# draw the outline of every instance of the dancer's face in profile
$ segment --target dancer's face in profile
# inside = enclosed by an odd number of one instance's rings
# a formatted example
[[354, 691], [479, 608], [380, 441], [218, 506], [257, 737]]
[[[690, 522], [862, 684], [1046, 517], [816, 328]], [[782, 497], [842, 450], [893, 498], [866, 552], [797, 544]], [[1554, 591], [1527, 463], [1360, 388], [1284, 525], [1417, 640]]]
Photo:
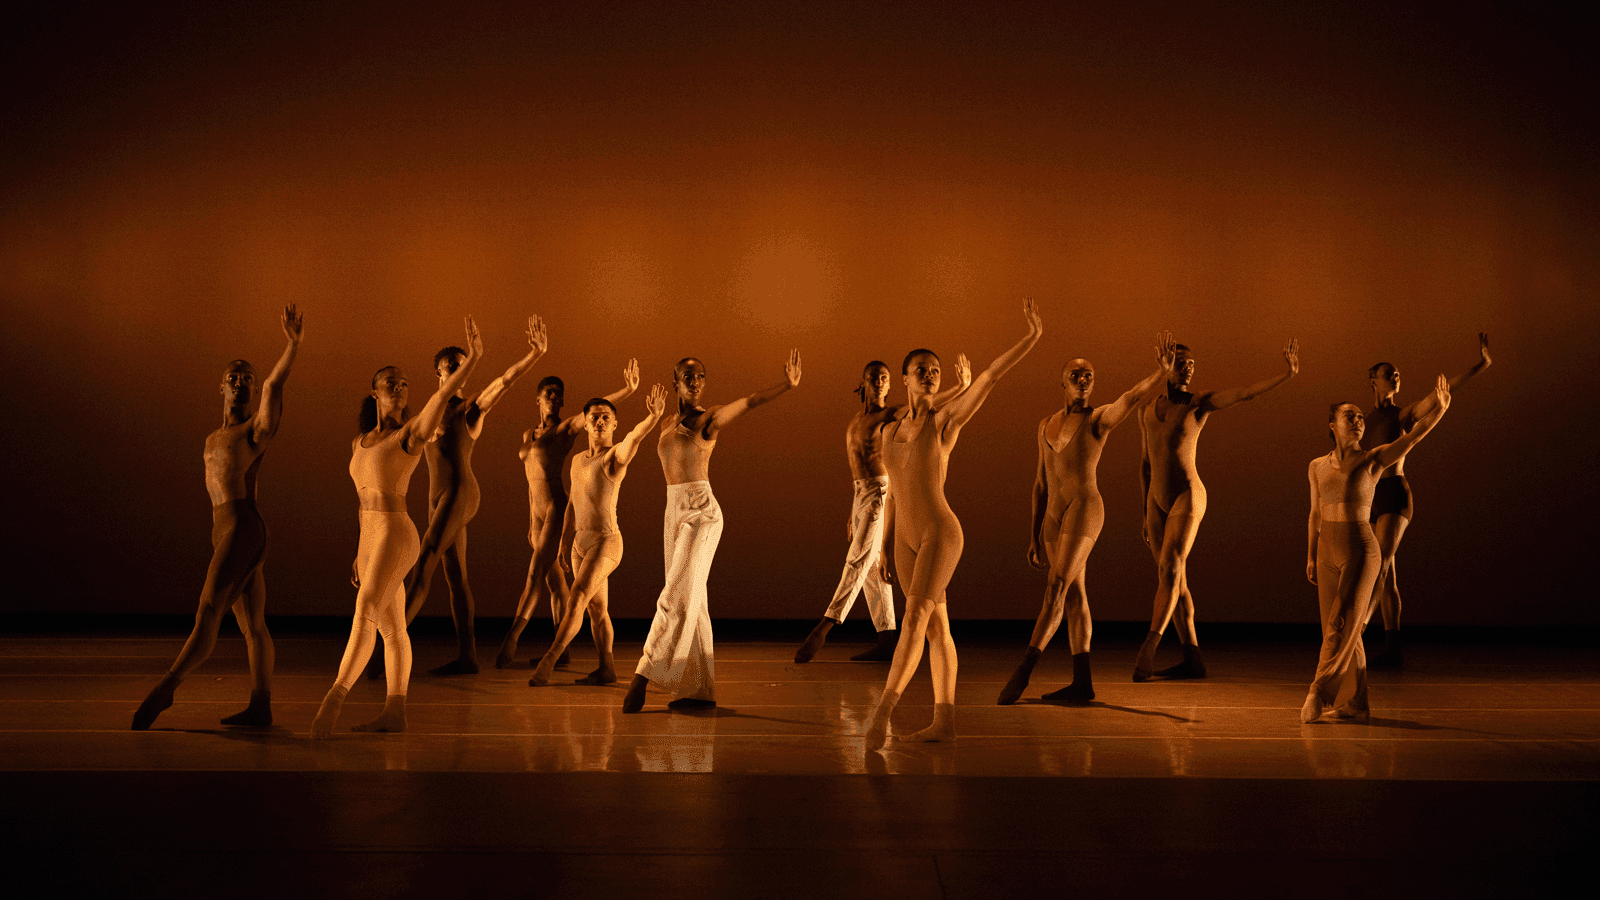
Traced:
[[1195, 361], [1187, 348], [1180, 347], [1175, 350], [1174, 371], [1169, 384], [1185, 390], [1192, 381], [1195, 367]]
[[1358, 407], [1351, 403], [1342, 403], [1335, 411], [1333, 420], [1329, 426], [1337, 443], [1341, 445], [1359, 442], [1364, 433], [1365, 418]]
[[592, 445], [596, 442], [613, 434], [616, 426], [615, 414], [611, 408], [603, 404], [592, 404], [585, 413], [585, 425]]
[[409, 386], [404, 374], [396, 367], [390, 366], [379, 371], [374, 377], [372, 395], [377, 402], [381, 414], [406, 409], [409, 393]]
[[704, 387], [706, 378], [705, 366], [699, 360], [691, 358], [677, 367], [674, 373], [674, 382], [678, 398], [682, 402], [698, 405]]
[[940, 384], [941, 372], [938, 358], [931, 353], [919, 353], [910, 360], [902, 377], [907, 387], [909, 396], [915, 397], [921, 394], [930, 394], [937, 393]]
[[436, 362], [436, 372], [441, 384], [451, 375], [455, 373], [465, 361], [465, 354], [452, 354]]
[[1066, 391], [1069, 401], [1087, 402], [1092, 391], [1094, 382], [1094, 371], [1091, 363], [1084, 358], [1077, 358], [1068, 362], [1063, 370], [1062, 385]]
[[879, 405], [883, 405], [887, 399], [891, 383], [891, 374], [889, 368], [885, 365], [880, 364], [868, 367], [864, 372], [862, 378], [862, 383], [867, 397], [873, 400]]
[[548, 384], [539, 390], [537, 398], [542, 418], [558, 416], [564, 404], [564, 392], [561, 386], [554, 384]]
[[224, 371], [220, 387], [220, 391], [227, 405], [231, 408], [245, 407], [251, 402], [255, 381], [255, 371], [249, 362], [242, 360], [234, 360]]
[[1380, 367], [1376, 375], [1372, 376], [1371, 381], [1377, 391], [1383, 394], [1398, 393], [1400, 386], [1400, 376], [1397, 370], [1391, 365], [1385, 364]]

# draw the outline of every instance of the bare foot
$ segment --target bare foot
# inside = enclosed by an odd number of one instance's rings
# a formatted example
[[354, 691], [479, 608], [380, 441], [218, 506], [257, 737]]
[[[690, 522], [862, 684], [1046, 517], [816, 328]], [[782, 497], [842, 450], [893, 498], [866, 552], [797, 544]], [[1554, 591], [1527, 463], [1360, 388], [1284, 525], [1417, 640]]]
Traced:
[[641, 675], [635, 674], [622, 704], [622, 712], [626, 714], [637, 713], [641, 711], [648, 686], [648, 679]]
[[597, 685], [605, 685], [617, 683], [618, 680], [613, 666], [607, 661], [603, 661], [600, 667], [583, 677], [574, 680], [574, 684]]
[[1084, 687], [1075, 682], [1056, 691], [1042, 695], [1041, 700], [1046, 703], [1065, 706], [1086, 706], [1090, 704], [1095, 695], [1092, 689]]
[[832, 618], [824, 617], [818, 623], [795, 653], [794, 662], [798, 664], [802, 664], [810, 661], [825, 643], [827, 635], [836, 622]]
[[478, 674], [480, 670], [479, 664], [473, 658], [460, 658], [429, 670], [429, 675], [436, 676], [448, 676], [468, 674]]
[[1151, 631], [1147, 635], [1136, 658], [1132, 681], [1137, 682], [1146, 682], [1154, 675], [1154, 662], [1155, 654], [1161, 638], [1159, 633]]
[[321, 704], [310, 729], [310, 739], [315, 740], [325, 740], [331, 737], [348, 690], [335, 685], [327, 694]]
[[221, 724], [231, 726], [256, 727], [269, 727], [272, 723], [272, 715], [270, 701], [270, 691], [252, 691], [250, 702], [246, 709], [239, 713], [219, 720]]
[[1314, 689], [1309, 692], [1301, 711], [1301, 723], [1310, 723], [1315, 721], [1323, 715], [1324, 707], [1318, 692]]
[[352, 726], [351, 730], [358, 732], [375, 732], [396, 733], [406, 731], [405, 695], [389, 695], [386, 699], [384, 710], [374, 719], [368, 722]]
[[899, 635], [898, 629], [888, 629], [877, 633], [877, 640], [873, 647], [863, 652], [849, 657], [853, 661], [864, 661], [887, 662], [892, 661]]
[[179, 682], [169, 672], [150, 692], [135, 713], [132, 722], [131, 730], [148, 730], [160, 713], [172, 705], [176, 687]]
[[890, 724], [893, 710], [901, 695], [897, 692], [885, 691], [876, 707], [872, 710], [865, 733], [865, 748], [868, 752], [882, 749], [888, 743]]
[[935, 704], [934, 722], [927, 728], [900, 738], [901, 742], [952, 742], [956, 740], [953, 711], [953, 704]]

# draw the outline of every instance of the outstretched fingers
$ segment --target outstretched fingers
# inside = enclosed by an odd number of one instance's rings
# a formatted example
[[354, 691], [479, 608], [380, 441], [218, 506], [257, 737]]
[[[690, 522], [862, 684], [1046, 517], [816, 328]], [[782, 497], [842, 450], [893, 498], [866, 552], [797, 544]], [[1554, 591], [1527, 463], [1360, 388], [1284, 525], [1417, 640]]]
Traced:
[[646, 399], [647, 409], [652, 416], [658, 417], [664, 414], [666, 406], [667, 390], [665, 386], [658, 383], [652, 387]]
[[467, 337], [469, 359], [476, 359], [481, 356], [483, 349], [483, 344], [480, 332], [471, 315], [465, 317], [465, 329]]
[[638, 362], [636, 358], [630, 358], [624, 369], [624, 380], [630, 392], [637, 390], [640, 383], [640, 370]]
[[539, 315], [530, 315], [528, 320], [527, 331], [528, 342], [531, 348], [536, 350], [542, 355], [548, 350], [548, 338], [545, 324]]
[[796, 387], [800, 383], [801, 377], [801, 358], [799, 350], [796, 348], [791, 350], [789, 360], [786, 364], [784, 369], [786, 378], [790, 387]]
[[303, 334], [303, 316], [297, 309], [296, 304], [292, 303], [286, 305], [281, 318], [282, 327], [285, 334], [291, 342], [299, 343]]
[[1042, 335], [1042, 321], [1036, 303], [1032, 296], [1024, 297], [1023, 312], [1028, 323], [1030, 335]]
[[1292, 337], [1284, 351], [1284, 357], [1289, 367], [1292, 374], [1297, 374], [1299, 365], [1298, 348], [1298, 341]]
[[1442, 372], [1437, 378], [1435, 390], [1435, 400], [1442, 409], [1446, 409], [1449, 407], [1451, 400], [1449, 381]]

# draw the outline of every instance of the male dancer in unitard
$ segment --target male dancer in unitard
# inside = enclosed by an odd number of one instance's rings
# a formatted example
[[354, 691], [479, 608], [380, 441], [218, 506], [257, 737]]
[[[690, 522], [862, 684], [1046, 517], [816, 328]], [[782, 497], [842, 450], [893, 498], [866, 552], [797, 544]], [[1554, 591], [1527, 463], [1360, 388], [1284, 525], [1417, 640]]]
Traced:
[[[1401, 602], [1397, 586], [1395, 559], [1398, 547], [1413, 515], [1413, 499], [1402, 458], [1382, 474], [1376, 486], [1371, 509], [1371, 521], [1382, 559], [1374, 603], [1366, 610], [1369, 621], [1374, 606], [1381, 611], [1385, 632], [1385, 648], [1369, 660], [1372, 668], [1398, 668], [1404, 663], [1400, 638]], [[1369, 374], [1375, 404], [1365, 419], [1366, 429], [1360, 445], [1365, 450], [1397, 440], [1412, 429], [1420, 419], [1431, 411], [1437, 401], [1435, 392], [1403, 408], [1394, 400], [1400, 387], [1400, 375], [1392, 364], [1385, 362], [1370, 367]], [[1480, 333], [1480, 360], [1465, 372], [1447, 383], [1452, 393], [1492, 364], [1486, 333]]]
[[[865, 406], [850, 422], [845, 433], [847, 456], [854, 480], [855, 495], [847, 530], [850, 543], [843, 574], [825, 615], [796, 652], [794, 662], [806, 663], [821, 649], [831, 628], [845, 619], [858, 594], [864, 593], [878, 638], [874, 647], [850, 658], [854, 661], [891, 661], [898, 638], [888, 565], [882, 565], [885, 509], [890, 488], [886, 465], [883, 459], [881, 429], [894, 416], [898, 408], [886, 406], [891, 376], [888, 364], [876, 360], [867, 364], [856, 392]], [[963, 354], [958, 359], [959, 386], [934, 399], [935, 410], [966, 389], [971, 383], [970, 365]]]
[[248, 412], [255, 388], [255, 370], [247, 360], [234, 360], [225, 368], [220, 388], [223, 399], [223, 425], [206, 438], [204, 452], [205, 482], [213, 507], [213, 555], [201, 593], [194, 628], [170, 670], [151, 691], [133, 716], [132, 730], [145, 730], [171, 705], [178, 684], [208, 658], [215, 647], [221, 620], [231, 608], [246, 641], [252, 684], [250, 703], [244, 711], [221, 720], [224, 725], [271, 726], [270, 682], [276, 655], [264, 618], [265, 591], [262, 567], [268, 544], [268, 532], [255, 504], [257, 474], [264, 454], [281, 421], [283, 390], [303, 335], [303, 319], [293, 304], [286, 307], [280, 321], [289, 343], [263, 385], [255, 414]]
[[[415, 619], [426, 600], [436, 566], [443, 561], [458, 644], [458, 658], [430, 670], [429, 675], [476, 674], [479, 670], [476, 654], [473, 599], [466, 569], [467, 527], [478, 509], [481, 494], [471, 467], [471, 453], [482, 429], [485, 416], [547, 350], [548, 340], [544, 323], [536, 316], [530, 316], [527, 324], [528, 352], [469, 401], [463, 396], [464, 384], [447, 398], [441, 426], [423, 448], [429, 471], [429, 525], [421, 540], [420, 556], [408, 579], [406, 613], [408, 626]], [[468, 355], [461, 347], [449, 346], [435, 354], [435, 368], [441, 384], [459, 369]]]
[[1094, 384], [1094, 369], [1087, 359], [1075, 358], [1064, 365], [1060, 382], [1066, 393], [1066, 406], [1042, 420], [1037, 431], [1038, 463], [1032, 498], [1032, 538], [1027, 557], [1031, 566], [1050, 569], [1044, 602], [1024, 658], [997, 698], [1000, 705], [1014, 704], [1026, 687], [1033, 669], [1065, 615], [1073, 661], [1073, 680], [1068, 686], [1042, 696], [1045, 702], [1067, 705], [1084, 705], [1094, 699], [1090, 658], [1092, 623], [1086, 591], [1086, 563], [1104, 523], [1104, 505], [1097, 486], [1097, 466], [1108, 436], [1138, 405], [1153, 396], [1172, 376], [1175, 352], [1170, 334], [1160, 334], [1156, 348], [1157, 369], [1108, 406], [1096, 408], [1088, 403]]
[[[1141, 473], [1145, 499], [1144, 536], [1158, 565], [1158, 581], [1150, 630], [1138, 654], [1132, 679], [1141, 683], [1155, 675], [1171, 678], [1204, 678], [1207, 672], [1197, 644], [1193, 600], [1186, 578], [1186, 563], [1207, 505], [1207, 494], [1196, 467], [1197, 440], [1211, 413], [1257, 397], [1289, 380], [1298, 372], [1298, 344], [1292, 339], [1282, 354], [1288, 367], [1282, 374], [1243, 388], [1195, 394], [1188, 389], [1193, 377], [1195, 361], [1186, 345], [1176, 344], [1175, 368], [1165, 391], [1143, 407], [1139, 416], [1143, 449]], [[1175, 615], [1184, 658], [1182, 663], [1156, 673], [1154, 669], [1155, 654], [1162, 634]]]
[[548, 686], [556, 661], [580, 630], [584, 614], [588, 614], [599, 655], [599, 667], [575, 683], [601, 685], [616, 683], [612, 646], [613, 632], [608, 612], [608, 578], [622, 560], [623, 542], [615, 508], [622, 483], [643, 439], [666, 411], [666, 388], [657, 383], [646, 397], [648, 415], [615, 445], [616, 409], [609, 401], [596, 397], [583, 405], [589, 440], [589, 449], [574, 456], [571, 468], [572, 494], [565, 516], [559, 563], [574, 576], [570, 602], [549, 651], [539, 662], [529, 686]]
[[782, 383], [729, 404], [708, 409], [699, 406], [707, 372], [701, 360], [691, 357], [680, 360], [673, 368], [678, 410], [662, 419], [657, 448], [667, 485], [667, 502], [664, 526], [666, 577], [652, 625], [622, 707], [624, 714], [641, 710], [650, 683], [674, 693], [671, 709], [714, 707], [714, 661], [706, 582], [724, 521], [709, 482], [709, 460], [721, 431], [749, 410], [775, 399], [799, 384], [802, 372], [799, 350], [792, 350]]
[[[566, 610], [567, 586], [561, 570], [555, 565], [568, 498], [561, 472], [578, 435], [586, 430], [582, 413], [563, 419], [560, 415], [564, 400], [564, 382], [553, 374], [542, 379], [537, 387], [540, 422], [524, 432], [520, 453], [529, 489], [530, 523], [528, 539], [533, 552], [525, 583], [510, 630], [494, 663], [498, 669], [512, 665], [521, 635], [543, 595], [549, 598], [553, 624], [558, 628]], [[603, 397], [614, 405], [631, 396], [640, 383], [637, 359], [630, 359], [623, 371], [625, 387]], [[562, 653], [556, 665], [566, 665], [566, 653]]]

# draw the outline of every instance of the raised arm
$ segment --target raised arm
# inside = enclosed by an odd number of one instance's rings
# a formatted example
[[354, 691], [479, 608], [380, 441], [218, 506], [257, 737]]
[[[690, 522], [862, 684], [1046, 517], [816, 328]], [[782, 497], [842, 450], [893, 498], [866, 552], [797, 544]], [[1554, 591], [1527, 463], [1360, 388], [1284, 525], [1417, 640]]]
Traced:
[[[1486, 333], [1480, 333], [1480, 360], [1462, 374], [1448, 381], [1450, 391], [1455, 391], [1492, 364]], [[1431, 412], [1436, 400], [1437, 391], [1404, 408], [1401, 416], [1402, 422], [1414, 422]]]
[[640, 384], [640, 374], [639, 365], [636, 358], [630, 358], [623, 371], [624, 387], [604, 397], [615, 405], [619, 404], [633, 394], [638, 388]]
[[1435, 389], [1429, 398], [1431, 402], [1429, 410], [1418, 419], [1415, 426], [1393, 442], [1376, 447], [1371, 451], [1378, 465], [1386, 469], [1402, 459], [1437, 423], [1450, 405], [1450, 381], [1441, 373], [1437, 378]]
[[667, 391], [664, 385], [656, 384], [651, 389], [646, 399], [647, 416], [630, 431], [616, 446], [614, 455], [615, 465], [618, 469], [627, 466], [636, 454], [643, 439], [657, 424], [665, 413]]
[[293, 303], [285, 307], [280, 323], [288, 341], [282, 354], [263, 384], [259, 405], [252, 425], [251, 436], [253, 442], [259, 445], [271, 439], [281, 423], [282, 403], [282, 390], [286, 382], [303, 336], [303, 318]]
[[934, 395], [931, 402], [932, 408], [937, 409], [964, 393], [970, 386], [973, 379], [970, 362], [964, 353], [959, 353], [956, 361], [957, 379], [958, 383], [956, 387]]
[[530, 350], [499, 377], [488, 383], [478, 394], [473, 402], [475, 408], [468, 411], [469, 425], [474, 424], [496, 404], [507, 390], [532, 367], [535, 362], [546, 353], [548, 345], [546, 328], [539, 316], [533, 315], [528, 318], [527, 333]]
[[1254, 398], [1271, 390], [1286, 382], [1298, 372], [1298, 343], [1292, 338], [1283, 353], [1287, 366], [1285, 371], [1276, 376], [1245, 387], [1210, 393], [1202, 402], [1202, 412], [1211, 412], [1223, 409]]
[[1098, 410], [1098, 429], [1101, 434], [1108, 433], [1119, 425], [1135, 407], [1151, 398], [1165, 385], [1173, 374], [1175, 363], [1175, 342], [1170, 333], [1157, 334], [1156, 357], [1158, 365], [1156, 370], [1131, 388], [1112, 403]]
[[401, 436], [402, 446], [406, 452], [414, 455], [421, 452], [423, 446], [433, 435], [442, 420], [446, 402], [463, 384], [481, 357], [483, 350], [482, 339], [472, 318], [468, 316], [465, 321], [467, 340], [467, 356], [461, 365], [442, 382], [439, 388], [429, 399], [420, 412], [403, 426], [405, 433]]
[[973, 380], [970, 388], [945, 406], [944, 411], [949, 417], [946, 428], [959, 428], [971, 419], [984, 402], [998, 380], [1002, 376], [1028, 353], [1042, 334], [1042, 322], [1032, 297], [1024, 299], [1023, 312], [1029, 331], [1018, 343], [995, 359], [988, 367]]
[[1310, 483], [1310, 507], [1308, 522], [1307, 578], [1312, 584], [1316, 584], [1317, 554], [1320, 530], [1320, 485], [1316, 470], [1318, 461], [1314, 460], [1308, 468], [1308, 479]]
[[1042, 543], [1042, 529], [1048, 506], [1048, 487], [1045, 469], [1045, 455], [1046, 451], [1045, 432], [1050, 417], [1046, 417], [1039, 425], [1037, 437], [1038, 451], [1038, 459], [1036, 467], [1036, 475], [1031, 494], [1031, 517], [1030, 544], [1027, 556], [1029, 564], [1035, 568], [1041, 569], [1046, 567], [1047, 561], [1046, 553]]
[[714, 438], [720, 430], [745, 413], [776, 398], [799, 384], [801, 377], [801, 359], [798, 349], [793, 349], [788, 362], [784, 367], [785, 381], [771, 388], [757, 392], [726, 405], [713, 408], [710, 412], [710, 422], [705, 429], [707, 438]]

